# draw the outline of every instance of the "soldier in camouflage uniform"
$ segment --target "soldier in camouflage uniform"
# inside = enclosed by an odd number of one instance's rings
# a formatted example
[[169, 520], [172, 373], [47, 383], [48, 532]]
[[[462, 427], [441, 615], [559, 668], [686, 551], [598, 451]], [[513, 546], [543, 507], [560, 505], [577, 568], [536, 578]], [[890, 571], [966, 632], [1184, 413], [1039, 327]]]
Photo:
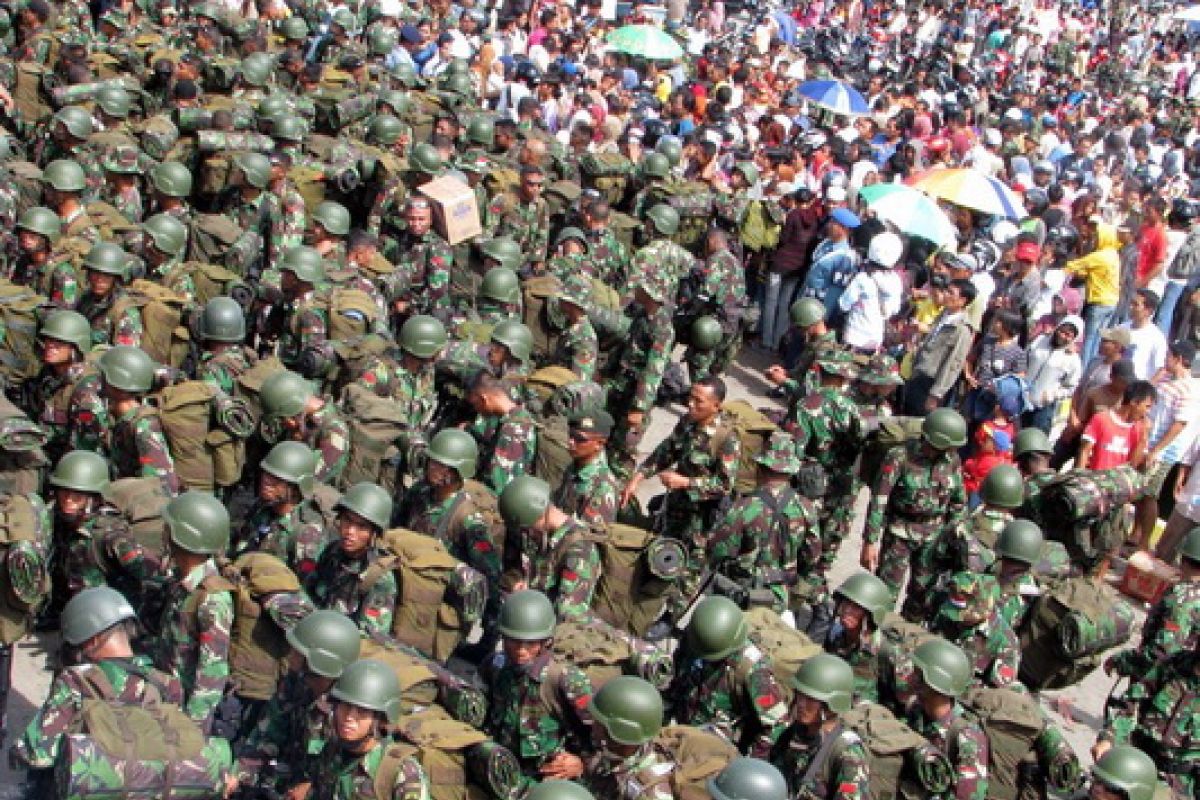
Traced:
[[1013, 520], [1004, 527], [995, 544], [996, 561], [989, 571], [998, 581], [1001, 593], [997, 612], [1014, 631], [1019, 631], [1030, 609], [1043, 590], [1033, 569], [1040, 560], [1044, 545], [1044, 539], [1041, 529], [1033, 522], [1026, 520]]
[[947, 526], [955, 525], [966, 511], [966, 495], [962, 481], [960, 460], [955, 449], [966, 443], [966, 424], [960, 415], [949, 409], [937, 409], [929, 414], [923, 423], [921, 439], [893, 449], [885, 456], [876, 485], [872, 489], [860, 561], [865, 569], [877, 572], [895, 596], [906, 585], [905, 616], [920, 620], [933, 577], [931, 573], [932, 558], [925, 552]]
[[61, 459], [48, 479], [52, 491], [53, 537], [51, 576], [53, 583], [53, 607], [57, 607], [84, 589], [107, 585], [117, 589], [136, 606], [141, 606], [145, 592], [161, 582], [164, 575], [164, 566], [158, 553], [148, 550], [132, 534], [115, 509], [105, 506], [104, 495], [109, 483], [109, 465], [101, 455], [86, 451], [71, 451]]
[[[315, 800], [358, 800], [363, 797], [378, 800], [430, 800], [429, 779], [414, 756], [389, 753], [390, 739], [383, 731], [384, 723], [397, 723], [400, 717], [401, 689], [399, 681], [390, 668], [378, 661], [360, 660], [347, 667], [329, 693], [335, 702], [333, 728], [335, 736], [327, 740], [317, 759], [311, 783]], [[384, 762], [395, 757], [400, 758], [393, 785], [383, 798], [375, 790], [377, 776]]]
[[[521, 285], [515, 270], [506, 266], [494, 266], [487, 269], [473, 298], [454, 297], [455, 311], [450, 328], [455, 338], [481, 343], [490, 340], [492, 330], [500, 323], [506, 320], [520, 320], [522, 306]], [[485, 253], [485, 265], [498, 261]], [[494, 243], [488, 241], [483, 247], [494, 247]]]
[[610, 287], [616, 288], [625, 286], [630, 276], [630, 255], [627, 248], [616, 237], [611, 228], [611, 217], [612, 211], [607, 201], [600, 199], [584, 205], [582, 212], [582, 223], [584, 232], [588, 240], [589, 261], [597, 276]]
[[258, 359], [254, 351], [244, 345], [247, 331], [244, 309], [233, 298], [217, 297], [209, 301], [201, 312], [198, 323], [201, 351], [194, 378], [207, 382], [227, 395], [234, 395], [238, 378], [254, 366]]
[[720, 325], [721, 334], [718, 344], [706, 350], [689, 348], [684, 358], [693, 381], [708, 374], [722, 374], [740, 350], [742, 340], [743, 316], [746, 305], [745, 271], [739, 258], [730, 250], [726, 232], [713, 228], [707, 235], [705, 242], [705, 259], [697, 262], [681, 286], [680, 312], [685, 318], [714, 317]]
[[523, 383], [531, 370], [533, 339], [532, 333], [525, 324], [514, 318], [498, 322], [491, 331], [484, 359], [488, 370], [493, 376], [510, 384]]
[[1018, 470], [1009, 464], [999, 464], [992, 468], [981, 484], [979, 491], [981, 504], [956, 525], [944, 528], [927, 555], [935, 561], [930, 568], [933, 572], [945, 574], [960, 571], [984, 572], [994, 564], [996, 557], [994, 549], [1001, 532], [1014, 519], [1013, 513], [1021, 504], [1024, 498], [1024, 488], [1022, 478]]
[[78, 449], [106, 452], [109, 421], [107, 405], [102, 396], [102, 383], [99, 371], [85, 360], [92, 347], [91, 329], [86, 319], [74, 311], [56, 310], [47, 315], [39, 331], [43, 369], [26, 387], [28, 399], [21, 405], [47, 432], [50, 438], [44, 448], [49, 459], [56, 462], [67, 450]]
[[1158, 769], [1155, 762], [1147, 753], [1127, 745], [1120, 745], [1105, 751], [1104, 755], [1095, 759], [1095, 764], [1091, 771], [1091, 783], [1089, 797], [1095, 800], [1150, 800], [1156, 797], [1165, 797], [1166, 793], [1158, 778]]
[[472, 381], [468, 389], [469, 402], [479, 416], [468, 431], [479, 441], [479, 474], [481, 482], [498, 494], [517, 477], [532, 473], [537, 445], [537, 428], [531, 413], [512, 397], [505, 383], [486, 372], [479, 372]]
[[[155, 693], [166, 703], [181, 703], [185, 696], [175, 677], [152, 668], [148, 658], [134, 653], [131, 644], [135, 631], [136, 611], [120, 593], [108, 587], [96, 587], [84, 591], [67, 604], [62, 614], [63, 642], [79, 654], [79, 662], [65, 667], [55, 675], [46, 700], [12, 748], [12, 762], [30, 771], [29, 797], [49, 795], [53, 768], [59, 760], [64, 737], [85, 731], [85, 722], [82, 713], [85, 700], [96, 697], [94, 686], [110, 686], [112, 702], [141, 706]], [[112, 790], [121, 791], [121, 785], [113, 785]]]
[[957, 646], [938, 638], [919, 645], [913, 653], [913, 660], [920, 676], [918, 700], [908, 710], [908, 724], [949, 757], [954, 774], [953, 793], [955, 800], [986, 800], [989, 795], [989, 743], [986, 735], [978, 723], [971, 718], [957, 700], [966, 691], [972, 680], [972, 666], [966, 654]]
[[[87, 141], [94, 131], [92, 115], [81, 106], [67, 106], [56, 113], [49, 123], [49, 138], [34, 147], [35, 161], [44, 167], [43, 181], [49, 185], [57, 197], [55, 202], [47, 193], [47, 205], [57, 208], [63, 220], [65, 232], [72, 236], [83, 230], [82, 220], [89, 216], [83, 206], [98, 200], [104, 181], [104, 175], [99, 154]], [[64, 187], [57, 175], [60, 164], [74, 164], [83, 180], [82, 186], [72, 177], [71, 188]], [[81, 221], [74, 220], [77, 215]], [[95, 234], [89, 237], [95, 240]]]
[[573, 416], [568, 420], [569, 446], [572, 462], [565, 472], [561, 483], [554, 491], [552, 502], [566, 513], [579, 519], [595, 529], [603, 529], [615, 521], [619, 509], [618, 502], [621, 486], [609, 466], [605, 448], [614, 425], [611, 415], [602, 410]]
[[240, 530], [232, 551], [236, 555], [256, 551], [267, 552], [281, 559], [304, 580], [314, 569], [325, 542], [324, 518], [313, 496], [317, 455], [306, 445], [296, 442], [280, 442], [271, 449], [260, 465], [257, 502]]
[[163, 512], [174, 575], [167, 590], [159, 637], [154, 648], [155, 666], [178, 679], [183, 688], [185, 712], [208, 732], [217, 708], [225, 693], [230, 674], [230, 637], [234, 616], [233, 595], [220, 575], [216, 558], [225, 552], [229, 542], [230, 526], [228, 510], [215, 497], [196, 492], [188, 492], [171, 501]]
[[976, 679], [987, 685], [998, 687], [1012, 686], [1017, 680], [1020, 658], [1020, 646], [1015, 632], [998, 612], [1000, 593], [999, 584], [993, 576], [966, 572], [956, 572], [950, 577], [944, 590], [944, 599], [933, 615], [930, 625], [931, 629], [962, 649], [971, 661]]
[[1041, 491], [1047, 484], [1058, 476], [1058, 472], [1050, 464], [1053, 449], [1046, 434], [1037, 428], [1026, 428], [1018, 432], [1013, 443], [1014, 460], [1022, 475], [1025, 489], [1025, 499], [1016, 515], [1041, 524], [1039, 498]]
[[594, 722], [592, 737], [597, 750], [587, 761], [583, 782], [599, 797], [619, 798], [623, 800], [672, 800], [671, 779], [676, 765], [666, 760], [651, 744], [663, 725], [663, 703], [658, 691], [646, 681], [636, 677], [620, 676], [606, 683], [593, 697], [588, 710]]
[[166, 161], [149, 170], [152, 205], [146, 209], [147, 214], [151, 212], [168, 214], [187, 224], [192, 220], [192, 212], [189, 202], [193, 187], [193, 177], [187, 166], [175, 161]]
[[424, 313], [446, 321], [450, 314], [450, 275], [453, 264], [453, 253], [448, 243], [432, 227], [432, 204], [425, 197], [413, 197], [405, 205], [406, 230], [396, 237], [396, 271], [389, 279], [388, 296], [396, 328], [413, 315]]
[[1125, 650], [1107, 659], [1105, 669], [1108, 674], [1115, 672], [1120, 676], [1134, 678], [1143, 674], [1151, 665], [1182, 652], [1195, 650], [1200, 639], [1200, 528], [1194, 528], [1184, 540], [1181, 548], [1180, 579], [1150, 610], [1142, 630], [1141, 646]]
[[833, 592], [834, 607], [831, 625], [823, 637], [818, 637], [826, 651], [838, 656], [850, 665], [854, 674], [854, 694], [857, 701], [879, 702], [880, 652], [883, 643], [880, 631], [884, 620], [894, 607], [895, 601], [884, 583], [876, 576], [862, 571], [851, 576]]
[[130, 262], [128, 254], [117, 245], [107, 242], [102, 242], [92, 247], [84, 261], [87, 288], [80, 300], [77, 310], [87, 318], [93, 328], [93, 344], [136, 347], [141, 344], [143, 325], [140, 309], [127, 298], [123, 285], [127, 278]]
[[550, 487], [542, 480], [529, 476], [520, 476], [509, 483], [499, 498], [499, 510], [506, 524], [520, 545], [521, 576], [518, 582], [521, 587], [539, 590], [550, 599], [560, 620], [582, 617], [588, 615], [601, 568], [600, 556], [594, 535], [589, 527], [578, 519], [567, 514], [550, 502]]
[[144, 204], [138, 181], [142, 169], [136, 148], [124, 146], [114, 148], [102, 161], [106, 176], [102, 197], [115, 208], [127, 220], [136, 224], [142, 222], [144, 215]]
[[608, 402], [607, 409], [614, 418], [616, 425], [611, 439], [614, 471], [622, 478], [632, 473], [638, 447], [647, 425], [649, 412], [653, 408], [674, 342], [674, 330], [672, 322], [674, 287], [661, 278], [657, 272], [638, 277], [635, 288], [630, 329], [618, 351], [610, 359], [605, 381]]
[[546, 314], [548, 323], [555, 324], [560, 316], [563, 323], [561, 335], [555, 338], [555, 349], [547, 360], [548, 364], [563, 366], [575, 373], [581, 380], [595, 381], [599, 356], [599, 341], [595, 330], [588, 316], [588, 309], [592, 306], [591, 289], [579, 275], [564, 279], [562, 292], [556, 297], [547, 299]]
[[60, 308], [72, 309], [78, 304], [81, 294], [79, 275], [71, 264], [70, 258], [55, 249], [61, 238], [61, 223], [54, 211], [44, 207], [33, 207], [22, 213], [15, 226], [17, 251], [16, 259], [8, 265], [7, 273], [10, 280], [20, 285], [27, 285], [48, 298], [52, 304]]
[[117, 346], [104, 353], [99, 362], [102, 379], [102, 394], [106, 402], [111, 422], [108, 440], [114, 475], [118, 478], [135, 477], [154, 477], [159, 479], [168, 495], [176, 495], [182, 487], [157, 412], [148, 406], [145, 399], [152, 389], [155, 378], [155, 365], [139, 347]]
[[315, 478], [319, 482], [332, 485], [337, 483], [349, 460], [350, 427], [336, 406], [313, 391], [312, 384], [294, 372], [281, 371], [269, 376], [263, 383], [259, 396], [263, 411], [261, 424], [264, 430], [279, 434], [277, 439], [300, 442], [311, 448], [319, 457]]
[[500, 612], [497, 627], [503, 639], [503, 651], [486, 661], [480, 673], [490, 698], [488, 716], [482, 728], [517, 757], [524, 777], [524, 788], [542, 778], [573, 779], [583, 775], [584, 765], [579, 754], [588, 749], [587, 712], [593, 692], [590, 681], [577, 667], [558, 660], [549, 646], [555, 632], [556, 616], [550, 600], [539, 591], [523, 590], [509, 595]]
[[747, 640], [747, 624], [741, 608], [725, 597], [708, 597], [697, 605], [685, 631], [683, 644], [676, 656], [676, 673], [668, 696], [675, 699], [670, 716], [682, 723], [708, 728], [753, 757], [766, 758], [786, 726], [788, 710], [785, 691], [774, 676], [770, 659]]
[[177, 269], [182, 264], [187, 245], [188, 231], [180, 221], [168, 215], [160, 214], [150, 217], [141, 227], [141, 256], [146, 269], [146, 277], [187, 298], [189, 303], [194, 301], [196, 289], [193, 276], [186, 271]]
[[350, 213], [342, 204], [331, 201], [323, 201], [313, 211], [309, 218], [304, 243], [320, 253], [330, 272], [345, 269], [347, 261], [346, 238], [349, 234], [351, 225]]
[[[794, 696], [787, 725], [774, 748], [771, 761], [780, 765], [789, 783], [790, 796], [814, 800], [866, 800], [869, 796], [870, 771], [866, 747], [859, 735], [842, 726], [840, 715], [850, 711], [856, 681], [850, 665], [836, 655], [820, 654], [804, 662], [793, 679]], [[829, 737], [836, 737], [836, 742], [827, 746]]]
[[1151, 756], [1160, 776], [1179, 797], [1195, 797], [1200, 788], [1200, 706], [1200, 655], [1193, 649], [1177, 652], [1155, 663], [1145, 672], [1134, 677], [1123, 701], [1113, 706], [1092, 750], [1093, 758], [1100, 758], [1116, 746], [1131, 744]]
[[675, 598], [676, 604], [694, 593], [700, 573], [709, 562], [709, 555], [706, 551], [707, 535], [716, 521], [722, 517], [733, 491], [741, 454], [741, 443], [731, 423], [720, 410], [726, 391], [722, 380], [710, 377], [694, 384], [689, 395], [688, 411], [671, 432], [641, 464], [623, 490], [621, 500], [623, 506], [631, 502], [643, 478], [656, 475], [667, 490], [662, 506], [662, 529], [669, 535], [682, 541], [689, 550], [690, 577], [681, 588], [682, 595]]
[[692, 273], [696, 258], [688, 251], [670, 239], [679, 231], [680, 219], [678, 211], [668, 205], [659, 203], [648, 210], [645, 231], [649, 243], [635, 252], [631, 259], [630, 274], [635, 280], [640, 276], [656, 274], [666, 281], [671, 292], [675, 297], [682, 281]]
[[842, 348], [837, 339], [837, 331], [829, 328], [825, 321], [826, 310], [824, 304], [814, 298], [801, 298], [792, 304], [789, 313], [793, 327], [780, 346], [783, 353], [783, 363], [773, 365], [764, 372], [767, 380], [778, 387], [785, 401], [791, 405], [815, 387], [817, 380], [815, 364], [818, 357], [832, 350], [838, 350]]
[[[358, 660], [361, 647], [360, 630], [348, 617], [335, 611], [320, 610], [307, 615], [285, 634], [293, 652], [289, 671], [280, 682], [277, 691], [268, 702], [258, 723], [241, 746], [238, 759], [238, 773], [241, 784], [279, 790], [310, 783], [319, 766], [317, 757], [327, 741], [335, 735], [333, 728], [333, 702], [328, 693], [348, 666]], [[272, 777], [263, 773], [273, 763], [286, 766], [289, 774], [278, 781], [281, 785], [263, 785]]]
[[390, 526], [393, 502], [387, 492], [375, 484], [361, 483], [349, 488], [336, 505], [337, 513], [336, 530], [325, 535], [330, 540], [319, 557], [315, 570], [306, 578], [305, 589], [318, 608], [335, 610], [350, 617], [365, 632], [390, 633], [397, 595], [397, 584], [393, 571], [379, 561], [383, 556], [377, 545], [379, 535]]
[[[266, 309], [268, 315], [259, 336], [269, 344], [277, 343], [279, 359], [290, 368], [296, 365], [302, 352], [325, 341], [328, 335], [329, 326], [327, 311], [316, 303], [316, 289], [325, 283], [326, 276], [323, 261], [318, 253], [311, 248], [300, 246], [287, 251], [278, 265], [278, 277], [283, 303]], [[264, 275], [264, 286], [270, 282], [268, 275]], [[276, 323], [276, 314], [280, 315]]]
[[816, 507], [809, 499], [796, 492], [788, 483], [800, 468], [794, 439], [783, 430], [773, 433], [764, 451], [758, 458], [758, 487], [754, 493], [738, 499], [706, 538], [705, 545], [710, 563], [745, 597], [736, 598], [742, 606], [765, 605], [780, 613], [790, 609], [790, 594], [811, 600], [823, 579], [815, 569], [820, 562], [821, 539]]
[[795, 432], [799, 441], [803, 442], [802, 457], [816, 463], [824, 472], [826, 486], [820, 507], [822, 546], [820, 573], [827, 572], [832, 566], [853, 522], [853, 507], [860, 487], [854, 467], [863, 446], [865, 435], [858, 409], [846, 390], [858, 370], [848, 352], [840, 350], [824, 352], [817, 362], [820, 375], [820, 386], [791, 405], [782, 428]]
[[540, 272], [548, 254], [550, 222], [548, 205], [542, 194], [546, 176], [545, 172], [540, 166], [526, 165], [520, 171], [521, 182], [514, 194], [498, 194], [488, 206], [486, 213], [486, 231], [490, 237], [508, 236], [516, 241], [524, 254], [523, 275], [536, 274]]

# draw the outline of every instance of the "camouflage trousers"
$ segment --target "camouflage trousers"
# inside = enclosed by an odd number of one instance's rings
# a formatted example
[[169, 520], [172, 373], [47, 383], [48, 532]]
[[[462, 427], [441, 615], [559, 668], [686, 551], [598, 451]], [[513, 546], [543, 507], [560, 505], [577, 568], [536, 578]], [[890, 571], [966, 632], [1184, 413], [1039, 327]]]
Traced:
[[[663, 497], [664, 506], [655, 526], [661, 535], [681, 541], [687, 553], [688, 567], [684, 574], [675, 583], [667, 598], [666, 610], [672, 619], [678, 619], [698, 590], [701, 579], [708, 566], [707, 533], [711, 528], [718, 514], [716, 508], [720, 503], [706, 503], [698, 504], [687, 502], [683, 492], [671, 492]], [[650, 510], [653, 517], [656, 510], [652, 500]]]
[[905, 599], [900, 613], [909, 621], [920, 622], [928, 616], [931, 591], [937, 576], [933, 566], [932, 541], [922, 542], [898, 537], [889, 533], [882, 538], [877, 575], [887, 586], [894, 597], [898, 597], [901, 588], [905, 588]]
[[854, 518], [854, 504], [858, 494], [859, 484], [855, 481], [850, 487], [838, 487], [838, 491], [831, 490], [822, 498], [819, 510], [822, 550], [819, 565], [819, 571], [822, 575], [827, 574], [836, 560], [842, 543], [850, 534]]

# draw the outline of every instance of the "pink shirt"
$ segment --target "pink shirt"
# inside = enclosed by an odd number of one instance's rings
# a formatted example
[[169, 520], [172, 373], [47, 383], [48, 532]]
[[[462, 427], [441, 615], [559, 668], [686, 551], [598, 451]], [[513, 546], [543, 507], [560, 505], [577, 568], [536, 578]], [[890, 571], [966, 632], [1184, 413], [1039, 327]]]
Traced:
[[1114, 409], [1094, 415], [1085, 428], [1081, 438], [1094, 443], [1089, 463], [1084, 466], [1092, 470], [1104, 470], [1127, 464], [1139, 444], [1140, 426], [1125, 422], [1119, 418]]

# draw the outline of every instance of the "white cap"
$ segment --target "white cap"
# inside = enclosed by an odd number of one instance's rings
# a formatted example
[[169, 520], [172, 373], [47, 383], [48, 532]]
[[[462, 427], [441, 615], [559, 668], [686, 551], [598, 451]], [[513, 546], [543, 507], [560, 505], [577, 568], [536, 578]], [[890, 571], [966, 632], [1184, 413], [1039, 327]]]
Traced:
[[826, 191], [825, 196], [828, 201], [832, 203], [841, 203], [846, 201], [847, 197], [846, 189], [840, 185], [832, 185]]
[[992, 128], [987, 128], [984, 132], [984, 139], [986, 144], [990, 146], [999, 146], [1002, 142], [1002, 137], [998, 129]]
[[903, 253], [904, 247], [902, 240], [897, 234], [885, 231], [876, 235], [871, 239], [868, 249], [867, 258], [870, 262], [889, 269], [895, 266], [899, 261]]
[[1018, 235], [1019, 230], [1015, 224], [1008, 220], [1001, 220], [993, 225], [991, 232], [991, 237], [994, 243], [1003, 248]]

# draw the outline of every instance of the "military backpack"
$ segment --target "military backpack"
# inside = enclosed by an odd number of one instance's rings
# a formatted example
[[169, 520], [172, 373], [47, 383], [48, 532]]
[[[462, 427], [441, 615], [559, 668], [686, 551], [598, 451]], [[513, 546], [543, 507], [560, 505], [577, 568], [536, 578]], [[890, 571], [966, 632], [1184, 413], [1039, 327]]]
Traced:
[[0, 321], [4, 334], [0, 339], [0, 378], [7, 387], [16, 387], [37, 375], [41, 369], [41, 355], [37, 337], [41, 314], [50, 308], [48, 299], [28, 288], [0, 278]]
[[254, 413], [243, 400], [226, 395], [207, 381], [192, 380], [166, 387], [150, 398], [143, 408], [141, 414], [157, 417], [179, 478], [187, 489], [212, 492], [219, 487], [233, 486], [240, 480], [245, 462], [245, 441], [254, 431]]
[[584, 618], [567, 620], [559, 623], [554, 632], [552, 646], [554, 653], [564, 661], [577, 667], [586, 674], [594, 690], [598, 690], [611, 679], [623, 675], [631, 675], [643, 678], [661, 691], [666, 691], [674, 675], [673, 660], [667, 652], [609, 624], [600, 618], [589, 615]]
[[720, 407], [726, 422], [712, 438], [712, 453], [718, 456], [731, 435], [737, 437], [741, 445], [740, 457], [734, 488], [739, 495], [752, 494], [757, 487], [758, 458], [764, 451], [771, 433], [778, 430], [778, 426], [764, 414], [753, 407], [747, 400], [728, 400]]
[[745, 612], [749, 641], [768, 659], [777, 682], [784, 691], [790, 694], [794, 677], [802, 664], [809, 659], [823, 652], [823, 648], [814, 642], [805, 634], [789, 624], [772, 609], [759, 606]]
[[469, 681], [453, 673], [439, 662], [424, 655], [414, 648], [392, 637], [373, 631], [364, 634], [360, 658], [378, 660], [388, 665], [396, 674], [402, 689], [402, 715], [423, 712], [436, 704], [455, 719], [476, 727], [483, 725], [488, 711], [487, 696]]
[[678, 231], [668, 238], [680, 245], [694, 251], [702, 246], [715, 210], [715, 198], [711, 188], [707, 183], [696, 181], [666, 181], [654, 185], [650, 190], [648, 207], [661, 203], [671, 206], [677, 211], [680, 219]]
[[49, 520], [45, 505], [37, 494], [0, 494], [0, 645], [9, 645], [25, 637], [33, 615], [48, 596], [50, 589], [49, 567], [42, 552], [50, 540]]
[[583, 182], [583, 188], [596, 190], [611, 206], [616, 206], [623, 201], [634, 167], [631, 161], [620, 153], [586, 153], [580, 159], [579, 164]]
[[1075, 469], [1054, 478], [1043, 487], [1036, 500], [1036, 515], [1048, 539], [1061, 542], [1066, 546], [1073, 560], [1083, 564], [1094, 564], [1120, 545], [1128, 531], [1127, 506], [1141, 493], [1145, 477], [1133, 467], [1122, 466], [1109, 470], [1096, 471]]
[[710, 800], [711, 796], [707, 787], [708, 781], [717, 777], [729, 763], [739, 756], [737, 748], [719, 735], [689, 725], [671, 725], [663, 728], [651, 743], [651, 747], [667, 762], [676, 765], [667, 775], [646, 776], [652, 780], [669, 784], [670, 790], [676, 800]]
[[163, 511], [172, 498], [167, 492], [161, 480], [156, 477], [130, 477], [111, 481], [104, 491], [104, 498], [117, 512], [133, 539], [150, 552], [160, 554], [163, 549]]
[[632, 525], [615, 523], [607, 528], [606, 535], [598, 541], [602, 567], [593, 598], [592, 610], [610, 625], [635, 636], [644, 636], [654, 622], [660, 618], [672, 588], [686, 568], [686, 556], [681, 542]]
[[946, 795], [953, 785], [954, 771], [946, 755], [892, 713], [887, 707], [866, 701], [855, 706], [842, 717], [842, 725], [862, 741], [867, 752], [872, 800], [915, 800]]
[[46, 428], [32, 421], [26, 414], [4, 395], [0, 393], [0, 492], [15, 494], [35, 493], [41, 489], [43, 472], [52, 464], [45, 449], [50, 437]]
[[404, 407], [394, 400], [380, 396], [358, 383], [350, 383], [344, 390], [341, 405], [350, 428], [349, 460], [338, 484], [343, 489], [364, 481], [378, 484], [391, 491], [398, 485], [400, 468], [406, 456], [403, 447], [410, 431]]
[[180, 368], [191, 351], [191, 335], [187, 323], [187, 314], [190, 304], [188, 297], [150, 280], [139, 279], [133, 281], [114, 303], [109, 315], [112, 320], [120, 320], [132, 308], [137, 308], [141, 316], [143, 329], [141, 347], [155, 362]]
[[243, 278], [251, 275], [261, 262], [263, 249], [262, 233], [258, 230], [244, 230], [233, 220], [225, 215], [195, 213], [189, 225], [186, 261], [222, 265]]
[[196, 305], [203, 306], [216, 297], [226, 296], [232, 298], [247, 309], [254, 298], [253, 289], [237, 274], [226, 268], [218, 265], [192, 261], [187, 261], [176, 266], [163, 278], [163, 284], [174, 291], [179, 291], [178, 287], [185, 279], [190, 278], [195, 288], [193, 300]]

